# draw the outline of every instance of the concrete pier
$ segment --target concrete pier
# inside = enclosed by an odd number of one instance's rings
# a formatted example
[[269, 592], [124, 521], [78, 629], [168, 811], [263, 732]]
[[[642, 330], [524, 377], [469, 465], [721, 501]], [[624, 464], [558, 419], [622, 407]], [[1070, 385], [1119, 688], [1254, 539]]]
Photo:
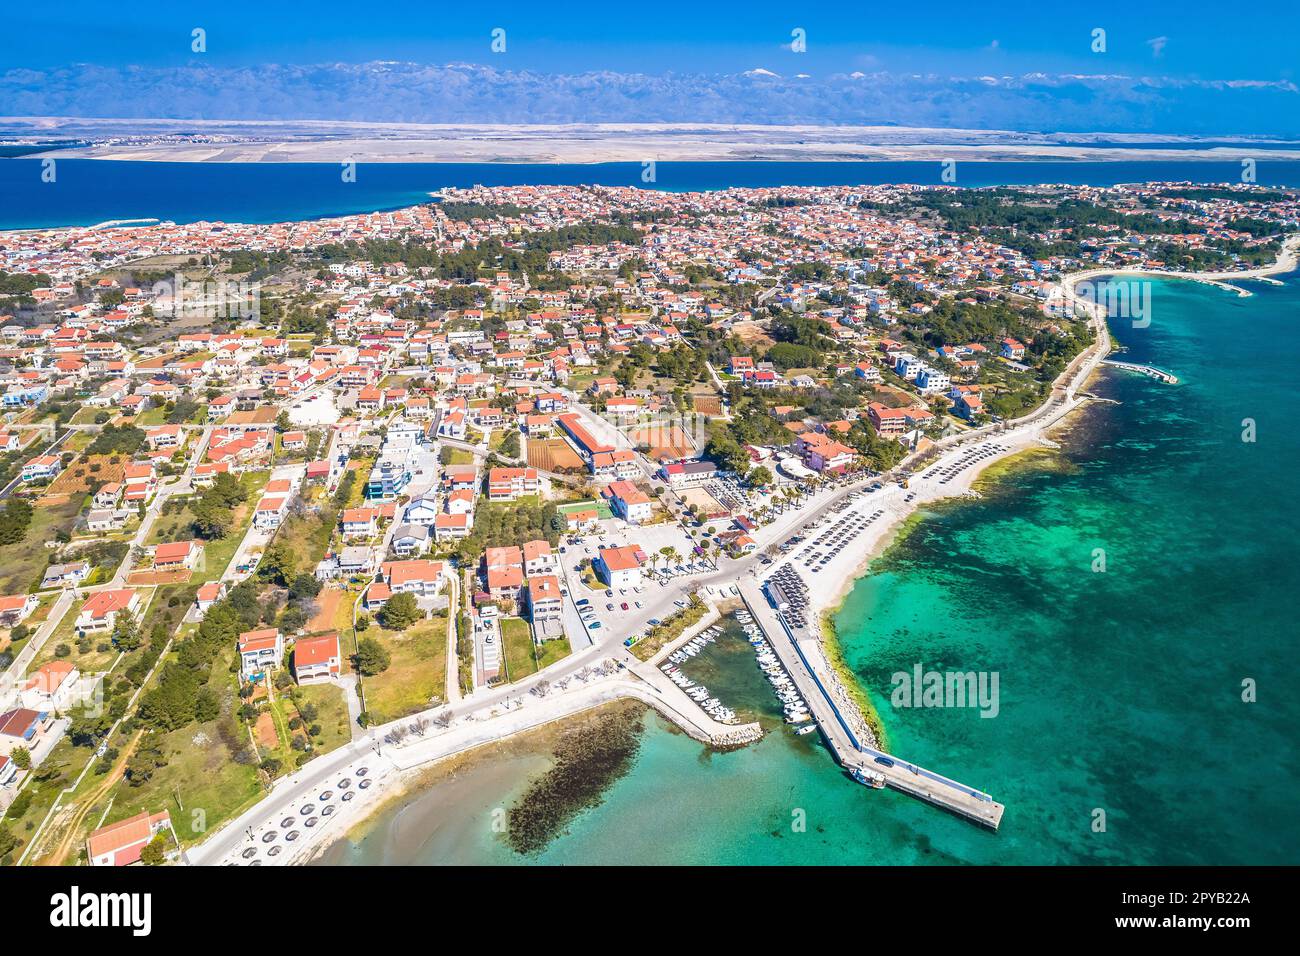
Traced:
[[1134, 371], [1170, 384], [1177, 384], [1179, 379], [1173, 374], [1151, 366], [1106, 359], [1101, 364], [1113, 367]]
[[858, 780], [870, 786], [887, 786], [932, 804], [978, 824], [997, 830], [1005, 808], [983, 792], [875, 748], [855, 727], [861, 724], [861, 716], [845, 712], [846, 708], [835, 701], [834, 680], [817, 636], [803, 629], [793, 630], [756, 581], [746, 581], [740, 584], [741, 597], [806, 703], [824, 739], [839, 763]]

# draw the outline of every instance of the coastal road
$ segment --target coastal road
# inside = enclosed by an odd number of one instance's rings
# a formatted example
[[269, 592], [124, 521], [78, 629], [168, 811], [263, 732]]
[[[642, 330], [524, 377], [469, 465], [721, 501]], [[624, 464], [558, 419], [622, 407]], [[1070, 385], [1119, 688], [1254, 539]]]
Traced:
[[[361, 758], [381, 760], [382, 737], [395, 726], [412, 722], [419, 717], [435, 718], [442, 708], [435, 708], [374, 729], [373, 734], [316, 760], [278, 782], [267, 797], [187, 855], [194, 864], [217, 863], [250, 839], [249, 833], [282, 815], [285, 809]], [[622, 645], [623, 631], [611, 634], [544, 670], [517, 683], [489, 690], [481, 689], [451, 709], [455, 725], [490, 720], [516, 710], [532, 712], [535, 702], [546, 702], [539, 685], [553, 687], [581, 670], [611, 659], [627, 666], [631, 655]], [[848, 495], [880, 479], [870, 476], [845, 481], [817, 493], [808, 504], [759, 529], [760, 551], [737, 560], [721, 557], [718, 571], [681, 579], [680, 589], [688, 594], [704, 587], [728, 587], [761, 567], [761, 549], [786, 537], [805, 524], [820, 519]], [[990, 428], [987, 435], [975, 431], [958, 436], [928, 467], [952, 464], [962, 456], [959, 446], [997, 436], [1006, 445], [1027, 443], [1081, 401], [1073, 397], [1073, 390], [1109, 350], [1104, 325], [1091, 357], [1070, 370], [1066, 401], [1048, 405], [1001, 430]], [[886, 486], [874, 500], [898, 508], [904, 495], [898, 486]], [[490, 732], [484, 740], [499, 739], [506, 726], [482, 728]], [[517, 718], [533, 720], [531, 712]], [[670, 586], [660, 590], [670, 593], [675, 589]]]

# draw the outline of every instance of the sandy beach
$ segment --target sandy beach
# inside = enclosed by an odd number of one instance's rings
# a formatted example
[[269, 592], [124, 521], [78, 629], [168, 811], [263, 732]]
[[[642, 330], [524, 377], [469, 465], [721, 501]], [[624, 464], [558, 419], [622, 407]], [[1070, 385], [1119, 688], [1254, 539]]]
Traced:
[[[353, 161], [369, 163], [524, 163], [586, 164], [610, 162], [865, 161], [1202, 161], [1237, 162], [1251, 150], [1251, 144], [1198, 143], [1197, 137], [1166, 137], [1167, 145], [1142, 145], [1148, 138], [1084, 133], [1027, 133], [1014, 131], [893, 127], [677, 123], [530, 125], [382, 123], [307, 121], [156, 121], [62, 117], [0, 117], [1, 124], [32, 136], [114, 141], [34, 155], [127, 161], [296, 163]], [[1300, 160], [1300, 146], [1270, 141], [1267, 156], [1273, 161]], [[189, 136], [198, 130], [203, 136], [175, 142], [176, 135]]]
[[[863, 696], [847, 688], [853, 678], [831, 664], [840, 655], [831, 618], [860, 578], [868, 573], [871, 563], [889, 548], [906, 520], [927, 504], [950, 498], [977, 495], [972, 486], [988, 467], [1029, 451], [1056, 448], [1049, 434], [1091, 398], [1081, 393], [1113, 347], [1105, 322], [1093, 323], [1099, 334], [1094, 345], [1077, 357], [1055, 382], [1049, 400], [1021, 419], [954, 437], [938, 456], [919, 464], [915, 456], [902, 462], [896, 471], [913, 469], [906, 490], [895, 483], [852, 499], [844, 509], [804, 526], [806, 539], [775, 566], [787, 563], [800, 573], [808, 587], [809, 618], [820, 621], [828, 670], [835, 672], [841, 681], [841, 700], [852, 699], [878, 737], [882, 727]], [[1061, 284], [1071, 300], [1087, 306], [1089, 300], [1075, 291], [1079, 283], [1103, 276], [1144, 275], [1200, 281], [1241, 292], [1224, 280], [1265, 279], [1269, 276], [1295, 271], [1300, 255], [1300, 234], [1286, 239], [1275, 263], [1249, 270], [1192, 274], [1160, 270], [1085, 270], [1062, 276]]]

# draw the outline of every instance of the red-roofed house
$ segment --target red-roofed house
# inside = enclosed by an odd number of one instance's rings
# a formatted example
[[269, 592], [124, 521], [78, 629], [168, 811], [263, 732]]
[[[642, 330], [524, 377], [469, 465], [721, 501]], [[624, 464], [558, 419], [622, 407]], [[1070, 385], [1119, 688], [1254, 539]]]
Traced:
[[137, 611], [140, 603], [138, 593], [131, 589], [114, 589], [95, 592], [85, 602], [74, 624], [79, 634], [100, 633], [113, 630], [117, 614], [124, 611], [133, 614]]
[[293, 651], [293, 671], [299, 685], [318, 683], [337, 679], [341, 671], [341, 655], [337, 631], [319, 636], [299, 639], [295, 644]]
[[178, 570], [191, 570], [198, 566], [203, 557], [204, 547], [199, 541], [188, 541], [158, 544], [154, 552], [154, 568], [159, 571]]
[[643, 577], [640, 569], [646, 558], [645, 552], [635, 544], [629, 546], [600, 548], [592, 564], [597, 573], [610, 587], [625, 588], [640, 586]]
[[490, 501], [512, 501], [524, 495], [537, 493], [540, 489], [540, 481], [534, 468], [519, 468], [495, 467], [489, 470], [488, 483], [488, 496]]
[[146, 811], [94, 831], [87, 839], [87, 858], [90, 866], [124, 866], [139, 862], [142, 851], [158, 833], [171, 830], [171, 820], [166, 810], [151, 814]]

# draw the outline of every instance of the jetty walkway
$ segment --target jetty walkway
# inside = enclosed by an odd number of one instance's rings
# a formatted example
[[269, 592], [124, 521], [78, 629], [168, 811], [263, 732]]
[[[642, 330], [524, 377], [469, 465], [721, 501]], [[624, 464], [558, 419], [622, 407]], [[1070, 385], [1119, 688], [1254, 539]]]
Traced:
[[1173, 374], [1152, 366], [1125, 362], [1109, 359], [1104, 359], [1101, 364], [1137, 372], [1170, 384], [1177, 384], [1179, 379]]
[[804, 628], [794, 627], [773, 604], [766, 587], [751, 580], [740, 583], [741, 597], [808, 706], [822, 736], [839, 763], [855, 779], [871, 787], [888, 786], [996, 831], [1005, 808], [986, 793], [881, 751], [862, 737], [860, 716], [846, 711], [853, 705], [836, 701], [836, 680], [823, 653], [818, 636]]

